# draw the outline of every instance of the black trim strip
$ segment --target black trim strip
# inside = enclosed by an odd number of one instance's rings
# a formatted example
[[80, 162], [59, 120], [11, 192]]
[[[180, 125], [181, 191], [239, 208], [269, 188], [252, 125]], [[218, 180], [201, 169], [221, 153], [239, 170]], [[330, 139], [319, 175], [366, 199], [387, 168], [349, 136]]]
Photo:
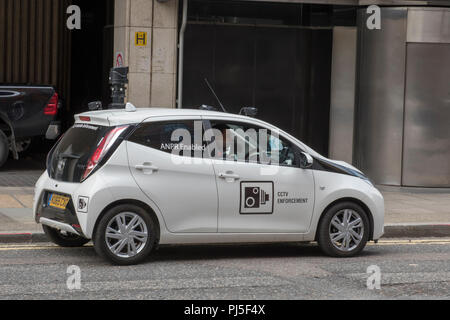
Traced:
[[332, 172], [342, 174], [358, 177], [365, 180], [369, 180], [365, 175], [353, 169], [334, 163], [320, 159], [314, 158], [313, 164], [311, 168], [311, 169], [315, 170]]

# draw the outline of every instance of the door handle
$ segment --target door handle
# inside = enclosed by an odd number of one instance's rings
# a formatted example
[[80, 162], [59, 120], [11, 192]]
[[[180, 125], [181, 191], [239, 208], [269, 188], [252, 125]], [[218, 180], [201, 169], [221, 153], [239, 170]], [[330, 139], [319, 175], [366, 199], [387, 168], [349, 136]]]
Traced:
[[233, 182], [234, 180], [238, 180], [240, 178], [239, 175], [235, 174], [231, 171], [228, 171], [224, 173], [219, 173], [219, 177], [226, 180], [228, 182]]
[[150, 163], [147, 162], [140, 165], [136, 165], [135, 168], [144, 172], [145, 173], [153, 173], [153, 171], [158, 171], [158, 167], [155, 166]]

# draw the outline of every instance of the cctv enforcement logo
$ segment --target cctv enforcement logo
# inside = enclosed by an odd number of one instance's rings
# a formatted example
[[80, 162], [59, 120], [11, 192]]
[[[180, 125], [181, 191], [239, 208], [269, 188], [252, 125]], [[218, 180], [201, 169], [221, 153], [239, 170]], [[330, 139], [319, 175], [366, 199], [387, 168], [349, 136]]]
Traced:
[[272, 214], [274, 202], [273, 201], [274, 196], [273, 191], [273, 182], [269, 181], [265, 182], [261, 181], [256, 182], [248, 181], [242, 181], [240, 185], [240, 214]]

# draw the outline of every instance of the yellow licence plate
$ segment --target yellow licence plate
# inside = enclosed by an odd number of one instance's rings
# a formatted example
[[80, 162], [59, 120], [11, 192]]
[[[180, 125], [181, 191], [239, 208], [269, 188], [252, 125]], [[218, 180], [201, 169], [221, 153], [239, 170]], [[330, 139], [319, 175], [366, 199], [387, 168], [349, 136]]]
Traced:
[[49, 198], [48, 205], [54, 207], [64, 210], [66, 207], [70, 199], [69, 197], [59, 195], [55, 194], [50, 194]]

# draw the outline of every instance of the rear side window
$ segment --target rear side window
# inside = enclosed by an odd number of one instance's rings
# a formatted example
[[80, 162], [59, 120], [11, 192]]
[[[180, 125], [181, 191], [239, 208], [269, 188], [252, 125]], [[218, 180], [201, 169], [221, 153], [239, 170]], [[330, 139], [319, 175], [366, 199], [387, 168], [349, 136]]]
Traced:
[[49, 155], [48, 164], [49, 175], [54, 179], [61, 181], [72, 182], [80, 182], [85, 171], [90, 158], [101, 142], [105, 135], [112, 127], [83, 124], [74, 124], [64, 135]]
[[128, 140], [157, 150], [169, 153], [175, 153], [179, 155], [191, 157], [197, 156], [201, 157], [202, 152], [204, 148], [202, 122], [201, 120], [173, 120], [175, 121], [154, 122], [144, 123], [139, 126]]

